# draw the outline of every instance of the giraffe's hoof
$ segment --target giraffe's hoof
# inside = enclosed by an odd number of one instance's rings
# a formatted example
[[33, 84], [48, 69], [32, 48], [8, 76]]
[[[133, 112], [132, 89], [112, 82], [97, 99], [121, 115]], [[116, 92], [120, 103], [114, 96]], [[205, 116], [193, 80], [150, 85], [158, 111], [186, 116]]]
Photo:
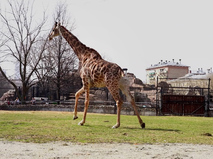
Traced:
[[121, 126], [117, 124], [113, 126], [112, 129], [115, 129], [120, 127]]
[[84, 124], [82, 121], [78, 123], [78, 125], [83, 126]]
[[74, 120], [78, 119], [78, 116], [74, 116], [73, 119]]
[[142, 123], [141, 126], [143, 130], [145, 127], [145, 123]]

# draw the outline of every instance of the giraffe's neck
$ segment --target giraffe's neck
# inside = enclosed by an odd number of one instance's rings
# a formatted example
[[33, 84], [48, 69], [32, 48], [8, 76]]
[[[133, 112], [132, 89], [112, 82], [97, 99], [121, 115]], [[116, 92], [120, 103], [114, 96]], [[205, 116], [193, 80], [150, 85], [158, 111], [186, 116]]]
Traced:
[[83, 58], [87, 56], [89, 56], [86, 58], [89, 58], [92, 54], [92, 57], [98, 59], [102, 59], [99, 53], [93, 49], [88, 47], [79, 41], [77, 37], [75, 36], [70, 32], [63, 26], [60, 26], [60, 32], [61, 34], [69, 44], [72, 48], [75, 53], [79, 59], [80, 61], [85, 59]]

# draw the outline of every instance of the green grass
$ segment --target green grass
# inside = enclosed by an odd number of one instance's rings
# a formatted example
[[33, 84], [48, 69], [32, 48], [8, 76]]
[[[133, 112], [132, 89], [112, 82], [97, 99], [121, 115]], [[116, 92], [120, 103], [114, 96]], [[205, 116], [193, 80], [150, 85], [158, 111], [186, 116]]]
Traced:
[[27, 142], [33, 142], [40, 143], [56, 141], [60, 141], [80, 143], [132, 143], [136, 144], [151, 143], [149, 144], [158, 143], [181, 143], [204, 144], [208, 144], [213, 145], [213, 122], [213, 118], [201, 117], [187, 117], [165, 116], [142, 116], [142, 118], [146, 124], [146, 129], [141, 129], [136, 116], [131, 116], [121, 115], [121, 127], [117, 129], [110, 128], [116, 123], [116, 115], [92, 114], [88, 113], [86, 122], [84, 126], [77, 126], [78, 122], [82, 119], [82, 113], [78, 113], [79, 119], [76, 120], [72, 120], [72, 113], [68, 112], [53, 112], [31, 111], [27, 112], [21, 111], [0, 111], [0, 138], [8, 140]]

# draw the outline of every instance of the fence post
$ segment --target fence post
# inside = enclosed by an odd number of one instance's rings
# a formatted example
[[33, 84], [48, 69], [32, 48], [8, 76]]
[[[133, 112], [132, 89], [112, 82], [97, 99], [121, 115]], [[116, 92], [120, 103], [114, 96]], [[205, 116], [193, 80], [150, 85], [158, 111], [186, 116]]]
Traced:
[[161, 105], [160, 107], [161, 102], [160, 104], [161, 97], [162, 91], [161, 93], [162, 89], [161, 86], [159, 90], [158, 81], [159, 80], [157, 75], [156, 84], [156, 116], [157, 116], [161, 115]]
[[211, 80], [209, 77], [208, 84], [208, 91], [207, 104], [205, 104], [205, 115], [207, 118], [209, 111], [210, 97], [210, 84]]

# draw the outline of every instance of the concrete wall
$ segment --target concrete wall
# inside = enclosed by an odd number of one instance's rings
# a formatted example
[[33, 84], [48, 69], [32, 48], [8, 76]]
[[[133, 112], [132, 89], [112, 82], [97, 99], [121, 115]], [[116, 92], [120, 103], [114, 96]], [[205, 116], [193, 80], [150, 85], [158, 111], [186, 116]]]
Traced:
[[168, 78], [176, 78], [184, 76], [187, 74], [188, 74], [188, 68], [186, 67], [179, 67], [172, 66], [168, 67]]

